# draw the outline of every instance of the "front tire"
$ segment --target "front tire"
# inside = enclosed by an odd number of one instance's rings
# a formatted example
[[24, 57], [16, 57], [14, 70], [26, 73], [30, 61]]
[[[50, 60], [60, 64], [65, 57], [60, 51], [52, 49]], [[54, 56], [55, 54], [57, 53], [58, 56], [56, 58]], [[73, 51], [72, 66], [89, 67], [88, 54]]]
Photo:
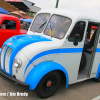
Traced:
[[45, 98], [49, 97], [54, 94], [60, 85], [61, 81], [61, 77], [59, 72], [57, 71], [52, 71], [48, 73], [47, 73], [40, 81], [36, 88], [37, 95], [41, 98]]

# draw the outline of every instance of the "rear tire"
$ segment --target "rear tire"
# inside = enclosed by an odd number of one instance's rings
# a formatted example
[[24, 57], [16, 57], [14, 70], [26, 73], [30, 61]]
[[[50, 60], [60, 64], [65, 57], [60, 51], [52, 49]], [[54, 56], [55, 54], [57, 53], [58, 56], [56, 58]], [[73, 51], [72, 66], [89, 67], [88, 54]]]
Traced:
[[54, 94], [60, 85], [61, 81], [61, 77], [59, 72], [57, 71], [52, 71], [48, 73], [47, 73], [40, 81], [36, 88], [37, 95], [41, 98], [45, 98], [49, 97]]

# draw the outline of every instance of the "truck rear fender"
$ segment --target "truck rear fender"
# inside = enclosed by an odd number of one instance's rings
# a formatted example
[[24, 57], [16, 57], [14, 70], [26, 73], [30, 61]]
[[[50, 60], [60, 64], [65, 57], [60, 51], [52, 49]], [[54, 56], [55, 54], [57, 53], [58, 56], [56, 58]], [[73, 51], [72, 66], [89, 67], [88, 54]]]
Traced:
[[35, 66], [30, 72], [27, 77], [25, 81], [25, 83], [30, 85], [29, 89], [32, 90], [34, 90], [38, 84], [39, 82], [42, 78], [42, 77], [51, 71], [58, 70], [62, 71], [65, 75], [66, 77], [66, 89], [68, 86], [69, 80], [67, 71], [65, 69], [62, 65], [52, 61], [45, 61], [47, 62], [43, 62]]
[[95, 78], [97, 79], [99, 77], [100, 71], [100, 64], [99, 64], [96, 76]]

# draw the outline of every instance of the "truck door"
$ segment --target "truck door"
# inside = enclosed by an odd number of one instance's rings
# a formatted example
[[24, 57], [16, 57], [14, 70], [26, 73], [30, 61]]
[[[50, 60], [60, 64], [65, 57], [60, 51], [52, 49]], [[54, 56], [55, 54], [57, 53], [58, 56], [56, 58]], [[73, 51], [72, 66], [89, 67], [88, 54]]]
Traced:
[[83, 50], [85, 35], [88, 23], [88, 20], [80, 20], [82, 21], [77, 21], [73, 28], [70, 32], [68, 37], [66, 39], [63, 45], [60, 50], [61, 53], [62, 51], [62, 54], [59, 54], [59, 58], [63, 59], [61, 61], [61, 63], [65, 68], [68, 73], [69, 79], [69, 84], [75, 83], [77, 81], [77, 77], [80, 64], [82, 54]]
[[4, 20], [2, 24], [1, 23], [0, 32], [0, 48], [1, 48], [4, 42], [9, 38], [13, 36], [18, 34], [17, 30], [16, 29], [16, 22], [11, 20]]
[[[83, 78], [91, 78], [96, 77], [96, 75], [100, 61], [99, 58], [100, 60], [100, 53], [99, 55], [100, 49], [99, 50], [100, 46], [100, 36], [99, 38], [100, 31], [100, 27], [99, 23], [89, 22], [87, 32], [88, 33], [86, 37], [88, 38], [84, 40], [87, 41], [87, 43], [84, 43], [83, 53], [85, 54], [86, 60], [86, 65], [82, 71], [80, 72], [78, 76], [82, 76], [80, 75], [83, 74], [84, 74], [84, 77]], [[92, 32], [92, 36], [91, 38], [91, 34]], [[94, 29], [92, 28], [95, 27]], [[79, 77], [81, 78], [83, 77]], [[89, 41], [89, 44], [88, 42]]]

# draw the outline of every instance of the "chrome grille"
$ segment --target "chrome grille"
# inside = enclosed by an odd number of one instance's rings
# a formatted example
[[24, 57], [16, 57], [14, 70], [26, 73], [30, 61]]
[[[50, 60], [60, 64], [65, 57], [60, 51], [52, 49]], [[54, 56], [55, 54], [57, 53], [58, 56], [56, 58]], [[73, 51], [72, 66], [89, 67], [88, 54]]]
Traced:
[[5, 71], [9, 73], [9, 64], [11, 53], [12, 53], [12, 49], [9, 47], [8, 46], [7, 51], [5, 57]]
[[1, 53], [1, 68], [4, 69], [3, 64], [4, 56], [7, 46], [3, 46]]

